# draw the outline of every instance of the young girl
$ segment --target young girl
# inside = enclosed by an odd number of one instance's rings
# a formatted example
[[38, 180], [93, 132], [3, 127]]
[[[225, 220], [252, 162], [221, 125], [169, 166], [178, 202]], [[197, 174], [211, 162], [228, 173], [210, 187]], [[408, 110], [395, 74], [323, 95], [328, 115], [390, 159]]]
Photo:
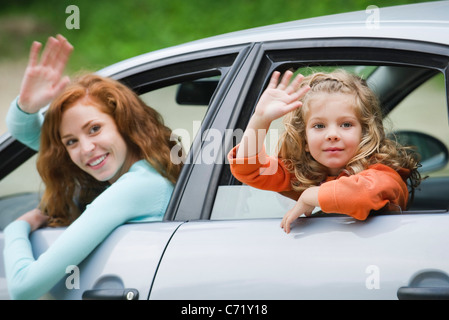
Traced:
[[[406, 210], [409, 192], [405, 181], [409, 178], [412, 192], [420, 182], [417, 160], [405, 148], [385, 137], [380, 106], [375, 95], [362, 79], [343, 71], [337, 71], [329, 74], [321, 73], [313, 74], [305, 78], [300, 74], [290, 83], [293, 74], [288, 70], [279, 83], [280, 72], [274, 72], [267, 88], [261, 97], [240, 143], [228, 155], [233, 175], [242, 182], [257, 188], [280, 192], [297, 200], [295, 206], [284, 215], [281, 225], [285, 232], [290, 233], [290, 224], [302, 214], [309, 216], [315, 207], [320, 207], [323, 212], [345, 214], [360, 220], [366, 219], [371, 211], [385, 208], [389, 210]], [[265, 135], [272, 121], [285, 115], [285, 131], [281, 137], [278, 158], [268, 156], [265, 152], [264, 145]]]
[[[37, 57], [41, 46], [37, 42], [33, 44], [19, 97], [11, 105], [7, 118], [7, 122], [11, 132], [22, 142], [39, 151], [37, 166], [46, 188], [39, 208], [26, 213], [4, 229], [5, 242], [4, 255], [8, 289], [13, 299], [36, 299], [47, 292], [66, 275], [66, 267], [79, 264], [117, 227], [129, 221], [161, 221], [165, 212], [181, 167], [170, 162], [170, 152], [174, 144], [170, 139], [171, 130], [164, 125], [160, 116], [155, 110], [145, 105], [133, 91], [116, 81], [95, 75], [85, 75], [69, 84], [62, 74], [72, 47], [63, 37], [49, 39], [39, 64]], [[37, 260], [33, 256], [28, 234], [44, 225], [68, 226], [62, 235]], [[37, 111], [52, 101], [43, 119]]]

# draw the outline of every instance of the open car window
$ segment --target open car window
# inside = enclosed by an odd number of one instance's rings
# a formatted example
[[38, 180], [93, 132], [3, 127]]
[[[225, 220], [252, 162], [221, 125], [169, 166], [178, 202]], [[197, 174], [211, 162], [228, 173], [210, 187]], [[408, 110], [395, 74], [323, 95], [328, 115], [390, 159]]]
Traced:
[[[449, 150], [449, 137], [448, 110], [446, 101], [444, 75], [442, 74], [437, 74], [423, 84], [406, 97], [402, 102], [389, 113], [384, 122], [385, 127], [392, 126], [393, 130], [397, 132], [414, 132], [432, 137], [444, 144], [444, 146]], [[409, 133], [409, 141], [404, 141], [416, 146], [420, 151], [422, 166], [421, 171], [425, 174], [434, 177], [449, 177], [449, 165], [444, 160], [447, 156], [441, 148], [435, 148], [427, 141], [431, 145], [424, 145], [425, 141], [420, 141], [417, 135], [413, 136]]]
[[[440, 188], [443, 184], [447, 185], [449, 180], [448, 160], [449, 134], [447, 101], [444, 75], [433, 70], [393, 66], [364, 66], [309, 67], [298, 69], [296, 72], [306, 75], [312, 72], [323, 71], [331, 71], [335, 69], [345, 69], [366, 79], [371, 88], [378, 94], [384, 113], [384, 126], [387, 134], [395, 137], [403, 144], [415, 147], [422, 160], [420, 171], [422, 176], [429, 176], [415, 192], [415, 198], [409, 210], [446, 210], [449, 206], [447, 198], [448, 187]], [[296, 202], [275, 192], [261, 190], [236, 182], [236, 185], [222, 185], [218, 187], [215, 203], [211, 215], [211, 219], [239, 219], [278, 218], [283, 216]], [[267, 153], [277, 156], [277, 141], [283, 130], [282, 119], [273, 122], [268, 132], [265, 142]], [[416, 87], [414, 82], [407, 88], [395, 87], [394, 79], [410, 78], [410, 74], [427, 75], [427, 80]], [[410, 93], [396, 105], [388, 103], [389, 98], [394, 99], [396, 90], [408, 90]], [[320, 212], [318, 207], [315, 211]]]
[[[216, 89], [220, 79], [219, 75], [191, 78], [143, 93], [139, 96], [145, 103], [158, 111], [164, 119], [164, 123], [173, 131], [173, 138], [181, 141], [183, 148], [184, 155], [188, 153], [194, 138], [208, 109], [209, 103]], [[0, 230], [20, 215], [36, 207], [39, 203], [41, 195], [45, 187], [36, 169], [36, 154], [19, 167], [0, 181]], [[181, 155], [181, 149], [178, 154]]]
[[177, 136], [182, 143], [185, 153], [189, 151], [193, 141], [201, 126], [202, 121], [207, 111], [210, 100], [216, 89], [220, 78], [219, 76], [212, 76], [174, 84], [142, 94], [140, 97], [145, 103], [158, 111], [164, 120], [164, 122], [173, 132], [173, 139]]

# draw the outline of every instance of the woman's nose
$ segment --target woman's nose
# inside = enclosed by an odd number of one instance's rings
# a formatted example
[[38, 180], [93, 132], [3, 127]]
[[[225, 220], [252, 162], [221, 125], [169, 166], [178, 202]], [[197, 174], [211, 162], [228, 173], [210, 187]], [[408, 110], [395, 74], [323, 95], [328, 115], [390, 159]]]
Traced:
[[95, 146], [95, 144], [89, 139], [80, 139], [81, 150], [84, 154], [88, 154], [94, 150]]

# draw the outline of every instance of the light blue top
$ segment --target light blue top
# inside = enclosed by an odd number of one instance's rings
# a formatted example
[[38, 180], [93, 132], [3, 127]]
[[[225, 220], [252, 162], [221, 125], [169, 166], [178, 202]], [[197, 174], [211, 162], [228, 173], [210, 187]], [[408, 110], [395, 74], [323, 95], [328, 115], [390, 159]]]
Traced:
[[26, 113], [19, 108], [17, 102], [18, 96], [11, 104], [6, 117], [6, 121], [9, 132], [19, 141], [36, 151], [38, 151], [39, 147], [41, 130], [40, 129], [42, 124], [44, 120], [44, 116], [42, 111], [32, 114]]
[[[31, 244], [29, 240], [30, 226], [26, 221], [14, 221], [5, 228], [4, 233], [5, 245], [4, 252], [5, 270], [10, 296], [14, 299], [37, 299], [47, 292], [61, 279], [66, 275], [66, 268], [71, 265], [78, 265], [117, 227], [129, 221], [161, 221], [165, 212], [173, 190], [173, 185], [163, 177], [145, 160], [140, 160], [131, 166], [130, 170], [122, 176], [91, 203], [77, 220], [72, 223], [43, 254], [36, 259], [33, 256]], [[26, 141], [34, 147], [40, 146], [36, 126], [40, 132], [41, 115], [24, 113], [15, 105], [9, 110], [8, 121], [10, 131], [16, 133], [20, 131], [21, 142]], [[23, 130], [13, 127], [21, 122], [21, 117], [30, 127]], [[34, 130], [30, 130], [31, 124], [34, 126]]]

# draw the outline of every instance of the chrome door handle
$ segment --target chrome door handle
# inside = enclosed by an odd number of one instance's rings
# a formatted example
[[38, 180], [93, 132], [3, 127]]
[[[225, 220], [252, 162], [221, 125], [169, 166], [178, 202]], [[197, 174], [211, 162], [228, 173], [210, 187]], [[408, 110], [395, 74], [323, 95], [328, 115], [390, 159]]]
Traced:
[[449, 287], [400, 287], [397, 293], [398, 299], [403, 300], [449, 300]]
[[94, 289], [92, 290], [87, 290], [83, 292], [82, 299], [85, 300], [137, 300], [139, 295], [138, 289]]

